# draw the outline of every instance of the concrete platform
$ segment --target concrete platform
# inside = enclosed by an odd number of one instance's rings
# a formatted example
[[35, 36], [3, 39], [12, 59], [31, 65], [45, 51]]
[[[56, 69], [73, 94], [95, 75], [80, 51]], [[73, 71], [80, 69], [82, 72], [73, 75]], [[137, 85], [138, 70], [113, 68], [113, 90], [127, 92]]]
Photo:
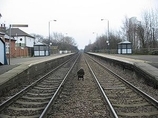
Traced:
[[155, 55], [155, 62], [153, 58], [150, 62], [149, 57], [148, 58], [148, 60], [144, 58], [147, 57], [147, 55], [140, 59], [139, 58], [143, 56], [138, 57], [140, 56], [139, 55], [133, 56], [133, 59], [132, 57], [127, 55], [128, 56], [124, 55], [115, 55], [111, 54], [99, 53], [90, 53], [88, 54], [96, 55], [100, 57], [102, 57], [113, 60], [114, 61], [115, 61], [126, 64], [133, 66], [133, 68], [141, 74], [147, 77], [145, 78], [150, 80], [147, 81], [152, 81], [152, 84], [155, 84], [152, 86], [157, 86], [156, 89], [158, 86], [158, 68], [157, 68], [151, 65], [153, 64], [151, 63], [155, 64], [153, 63], [158, 63], [157, 60], [158, 62], [158, 56], [156, 57]]
[[[61, 54], [55, 55], [44, 57], [36, 57], [20, 59], [18, 57], [17, 61], [15, 58], [14, 60], [18, 63], [14, 63], [14, 65], [8, 65], [0, 66], [0, 94], [5, 91], [10, 89], [16, 86], [16, 84], [17, 84], [24, 81], [23, 77], [24, 78], [28, 78], [28, 79], [32, 77], [32, 78], [47, 71], [49, 71], [54, 68], [58, 66], [61, 63], [65, 61], [73, 55], [75, 54], [71, 53], [68, 53], [70, 54]], [[13, 64], [13, 59], [12, 62]]]

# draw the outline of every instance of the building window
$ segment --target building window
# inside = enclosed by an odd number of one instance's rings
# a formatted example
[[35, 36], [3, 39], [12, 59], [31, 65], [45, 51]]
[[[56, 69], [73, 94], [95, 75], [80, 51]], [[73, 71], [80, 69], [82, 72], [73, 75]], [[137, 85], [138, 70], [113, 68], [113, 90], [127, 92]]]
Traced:
[[34, 46], [34, 51], [39, 51], [39, 46]]
[[9, 42], [6, 42], [6, 54], [9, 54], [9, 49], [10, 45], [9, 47]]
[[122, 49], [126, 49], [126, 44], [122, 44]]
[[40, 46], [40, 51], [43, 51], [45, 46]]

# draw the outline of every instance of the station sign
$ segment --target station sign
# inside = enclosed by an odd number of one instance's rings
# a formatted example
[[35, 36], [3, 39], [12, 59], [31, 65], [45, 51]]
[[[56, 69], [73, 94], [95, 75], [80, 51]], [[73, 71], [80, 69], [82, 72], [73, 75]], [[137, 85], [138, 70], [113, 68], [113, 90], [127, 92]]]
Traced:
[[12, 24], [11, 27], [28, 27], [28, 25], [26, 24]]

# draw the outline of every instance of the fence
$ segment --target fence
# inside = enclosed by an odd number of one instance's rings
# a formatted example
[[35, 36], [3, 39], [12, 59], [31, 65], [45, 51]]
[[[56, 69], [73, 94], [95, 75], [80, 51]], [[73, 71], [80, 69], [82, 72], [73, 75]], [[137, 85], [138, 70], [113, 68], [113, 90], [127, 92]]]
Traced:
[[[145, 55], [158, 55], [158, 48], [142, 48], [140, 49], [132, 49], [132, 54], [136, 54]], [[105, 49], [101, 49], [103, 50], [94, 50], [93, 52], [107, 53], [108, 55], [108, 53], [113, 54], [118, 54], [118, 50], [117, 52], [118, 49], [109, 49], [111, 50]]]

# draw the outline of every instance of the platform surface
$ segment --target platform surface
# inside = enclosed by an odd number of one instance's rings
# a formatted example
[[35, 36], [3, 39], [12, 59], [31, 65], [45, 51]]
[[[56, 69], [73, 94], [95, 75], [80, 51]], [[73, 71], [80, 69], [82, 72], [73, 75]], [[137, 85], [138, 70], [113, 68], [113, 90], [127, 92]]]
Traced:
[[92, 53], [92, 54], [100, 56], [111, 59], [127, 63], [131, 64], [139, 68], [145, 72], [145, 73], [150, 75], [154, 77], [156, 80], [157, 82], [158, 80], [158, 56], [146, 55], [125, 55], [113, 54], [97, 53]]
[[73, 54], [71, 53], [67, 54], [57, 54], [49, 56], [41, 57], [34, 57], [18, 58], [11, 58], [10, 61], [10, 65], [4, 65], [0, 66], [0, 85], [4, 84], [7, 81], [18, 74], [27, 69], [31, 66], [36, 64], [41, 63], [45, 61], [47, 61], [55, 59], [69, 55]]

